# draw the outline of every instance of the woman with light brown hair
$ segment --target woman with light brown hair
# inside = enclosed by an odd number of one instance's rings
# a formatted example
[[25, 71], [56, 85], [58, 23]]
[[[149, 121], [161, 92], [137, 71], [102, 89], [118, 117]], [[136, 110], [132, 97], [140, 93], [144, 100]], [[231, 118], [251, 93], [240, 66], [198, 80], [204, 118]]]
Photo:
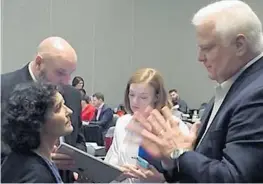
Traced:
[[[105, 161], [113, 165], [118, 166], [123, 169], [124, 173], [128, 178], [125, 182], [133, 183], [144, 182], [164, 182], [165, 180], [162, 173], [162, 167], [159, 161], [151, 159], [151, 156], [149, 155], [145, 158], [148, 162], [150, 164], [148, 168], [143, 168], [137, 165], [137, 161], [138, 155], [142, 154], [147, 155], [147, 153], [140, 147], [139, 143], [132, 142], [126, 140], [133, 140], [141, 138], [137, 135], [133, 134], [126, 129], [127, 125], [132, 122], [132, 117], [134, 112], [139, 112], [143, 113], [149, 105], [153, 108], [161, 110], [162, 107], [169, 105], [167, 94], [164, 86], [164, 82], [162, 77], [160, 73], [154, 69], [150, 68], [144, 68], [138, 70], [132, 75], [127, 84], [125, 92], [125, 107], [128, 113], [125, 115], [119, 118], [116, 124], [114, 135], [113, 142], [106, 156]], [[180, 128], [186, 133], [190, 132], [187, 127], [183, 122], [179, 120], [180, 124]]]

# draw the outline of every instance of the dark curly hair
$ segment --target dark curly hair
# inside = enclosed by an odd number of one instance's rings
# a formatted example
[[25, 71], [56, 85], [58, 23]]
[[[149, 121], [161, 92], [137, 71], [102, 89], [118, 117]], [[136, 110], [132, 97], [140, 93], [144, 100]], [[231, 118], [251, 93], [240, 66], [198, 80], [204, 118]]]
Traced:
[[36, 82], [30, 82], [32, 83], [21, 84], [17, 85], [11, 94], [11, 95], [4, 108], [4, 122], [2, 132], [2, 137], [5, 143], [7, 143], [13, 151], [20, 152], [27, 152], [31, 150], [39, 147], [40, 143], [40, 131], [42, 126], [46, 121], [50, 114], [55, 103], [55, 94], [59, 91], [57, 86], [49, 84], [45, 84]]
[[83, 84], [83, 88], [84, 86], [84, 79], [82, 77], [78, 76], [77, 76], [75, 77], [74, 77], [72, 81], [72, 86], [74, 87], [78, 85], [76, 84], [79, 84], [82, 80]]

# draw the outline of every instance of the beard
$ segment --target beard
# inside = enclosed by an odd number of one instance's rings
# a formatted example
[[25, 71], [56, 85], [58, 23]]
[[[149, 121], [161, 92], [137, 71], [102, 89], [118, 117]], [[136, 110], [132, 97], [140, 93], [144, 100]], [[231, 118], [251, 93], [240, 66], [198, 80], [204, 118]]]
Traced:
[[57, 79], [58, 80], [53, 79], [53, 80], [48, 77], [48, 73], [46, 69], [44, 69], [40, 71], [38, 77], [37, 76], [37, 81], [41, 82], [42, 83], [47, 83], [52, 84], [58, 86], [68, 85], [69, 84], [65, 84], [61, 81]]
[[52, 82], [48, 79], [46, 69], [45, 71], [44, 69], [40, 71], [39, 75], [37, 80], [40, 82], [45, 83], [50, 83]]
[[173, 106], [177, 105], [178, 103], [178, 98], [174, 99], [173, 97], [172, 102]]

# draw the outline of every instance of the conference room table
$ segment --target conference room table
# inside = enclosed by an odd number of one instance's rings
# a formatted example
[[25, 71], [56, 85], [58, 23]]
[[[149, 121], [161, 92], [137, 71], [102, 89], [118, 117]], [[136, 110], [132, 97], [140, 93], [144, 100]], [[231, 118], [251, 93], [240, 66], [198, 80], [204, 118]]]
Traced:
[[104, 141], [102, 132], [102, 128], [98, 125], [94, 124], [96, 123], [83, 122], [83, 131], [86, 142], [96, 142], [98, 146], [104, 146]]

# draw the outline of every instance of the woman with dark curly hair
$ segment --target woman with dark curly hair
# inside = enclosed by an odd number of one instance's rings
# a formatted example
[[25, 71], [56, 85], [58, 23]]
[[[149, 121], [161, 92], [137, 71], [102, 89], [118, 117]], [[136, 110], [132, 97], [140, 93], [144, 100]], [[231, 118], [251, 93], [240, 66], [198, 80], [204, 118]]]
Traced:
[[83, 89], [84, 87], [84, 79], [82, 77], [78, 76], [77, 76], [73, 78], [72, 82], [72, 86], [76, 88], [77, 89]]
[[72, 111], [64, 104], [64, 100], [56, 86], [48, 84], [31, 83], [17, 86], [12, 93], [6, 105], [4, 117], [4, 124], [2, 130], [2, 136], [4, 140], [10, 147], [12, 151], [4, 161], [1, 171], [1, 182], [6, 183], [18, 183], [22, 182], [37, 183], [62, 183], [62, 181], [57, 168], [51, 159], [51, 154], [54, 149], [56, 143], [60, 137], [70, 134], [73, 130], [70, 119]]

